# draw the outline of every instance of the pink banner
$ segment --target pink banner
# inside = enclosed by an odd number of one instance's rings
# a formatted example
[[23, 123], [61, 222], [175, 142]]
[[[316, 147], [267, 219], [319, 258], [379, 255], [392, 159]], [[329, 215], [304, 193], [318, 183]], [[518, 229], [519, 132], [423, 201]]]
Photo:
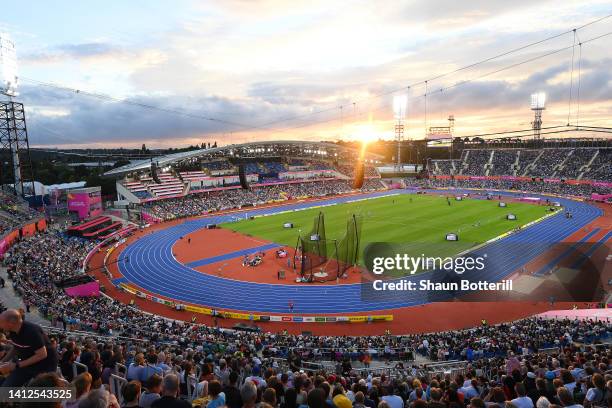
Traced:
[[604, 202], [610, 199], [612, 199], [612, 194], [600, 194], [592, 193], [591, 198], [592, 200], [597, 201]]
[[7, 252], [9, 248], [9, 244], [6, 239], [1, 239], [0, 242], [0, 258], [6, 252]]
[[77, 213], [80, 219], [84, 219], [89, 217], [89, 195], [86, 193], [69, 193], [67, 197], [68, 197], [68, 207], [69, 211], [73, 211]]
[[100, 192], [99, 191], [94, 193], [80, 192], [68, 193], [67, 197], [68, 199], [68, 210], [77, 213], [80, 220], [97, 216], [102, 213], [102, 208]]
[[541, 199], [536, 197], [522, 197], [518, 199], [521, 201], [533, 202], [537, 202], [541, 201]]
[[152, 215], [147, 212], [142, 211], [144, 212], [141, 213], [142, 219], [142, 220], [148, 223], [158, 223], [162, 221], [161, 219]]
[[66, 295], [74, 297], [92, 297], [92, 296], [96, 297], [100, 296], [100, 288], [98, 282], [90, 282], [85, 284], [79, 285], [65, 289]]
[[[20, 229], [16, 229], [6, 234], [3, 238], [0, 239], [0, 258], [9, 250], [15, 240], [16, 241], [19, 237], [19, 233]], [[42, 219], [34, 223], [25, 225], [21, 229], [23, 236], [30, 236], [35, 234], [37, 230], [40, 231], [44, 231], [46, 228], [46, 220]]]

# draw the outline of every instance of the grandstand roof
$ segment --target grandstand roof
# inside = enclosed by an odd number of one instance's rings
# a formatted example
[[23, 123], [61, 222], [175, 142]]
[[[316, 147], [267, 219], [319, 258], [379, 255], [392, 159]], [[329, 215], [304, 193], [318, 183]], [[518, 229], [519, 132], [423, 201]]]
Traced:
[[[233, 144], [215, 148], [202, 149], [170, 154], [149, 159], [134, 161], [129, 164], [107, 171], [104, 175], [110, 177], [119, 177], [130, 173], [149, 169], [153, 159], [158, 167], [168, 166], [184, 160], [205, 157], [215, 158], [228, 157], [234, 158], [249, 157], [258, 157], [262, 158], [283, 155], [296, 155], [300, 157], [308, 157], [321, 159], [340, 158], [353, 158], [359, 155], [359, 150], [329, 142], [285, 141], [268, 141]], [[366, 160], [382, 161], [383, 156], [372, 153], [366, 153]]]

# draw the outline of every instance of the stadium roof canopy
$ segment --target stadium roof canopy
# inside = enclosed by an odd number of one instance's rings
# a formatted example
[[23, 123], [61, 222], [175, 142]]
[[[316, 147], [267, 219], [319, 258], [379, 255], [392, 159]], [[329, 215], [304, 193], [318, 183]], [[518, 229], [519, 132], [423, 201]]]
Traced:
[[[260, 158], [285, 156], [299, 158], [324, 160], [353, 161], [359, 156], [360, 152], [356, 149], [328, 142], [286, 141], [264, 141], [240, 144], [233, 144], [215, 148], [193, 150], [189, 151], [170, 154], [149, 159], [134, 161], [129, 164], [107, 171], [104, 175], [110, 177], [120, 177], [130, 173], [149, 170], [153, 161], [159, 167], [170, 166], [185, 161], [203, 160], [224, 158], [235, 159]], [[366, 153], [365, 159], [378, 164], [384, 156], [372, 153]]]

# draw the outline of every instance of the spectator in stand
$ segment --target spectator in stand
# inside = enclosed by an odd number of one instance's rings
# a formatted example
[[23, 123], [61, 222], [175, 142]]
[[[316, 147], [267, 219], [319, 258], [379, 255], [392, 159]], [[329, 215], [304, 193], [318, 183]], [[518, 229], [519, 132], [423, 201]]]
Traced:
[[534, 406], [533, 401], [527, 396], [527, 392], [525, 386], [522, 382], [518, 382], [515, 386], [515, 390], [517, 397], [511, 401], [517, 408], [533, 408]]
[[480, 392], [478, 390], [478, 384], [477, 380], [473, 379], [473, 380], [469, 381], [469, 385], [460, 388], [460, 393], [461, 391], [464, 395], [465, 399], [469, 401], [473, 398], [478, 397], [480, 396]]
[[427, 398], [421, 382], [419, 379], [415, 379], [414, 381], [413, 379], [412, 386], [413, 390], [410, 394], [408, 398], [408, 401], [412, 403], [413, 402], [419, 400], [426, 400]]
[[[222, 407], [226, 405], [225, 400], [225, 395], [221, 389], [221, 383], [216, 380], [212, 380], [208, 385], [208, 395], [210, 399], [206, 405], [207, 408], [218, 408]], [[275, 406], [275, 403], [270, 405]]]
[[258, 394], [256, 385], [250, 381], [246, 381], [241, 388], [240, 392], [243, 403], [242, 408], [255, 408]]
[[[324, 390], [321, 388], [314, 388], [308, 393], [307, 398], [307, 404], [309, 408], [326, 408], [330, 406], [326, 404], [326, 396]], [[357, 405], [354, 406], [357, 408]]]
[[563, 407], [568, 408], [582, 408], [582, 405], [578, 404], [575, 402], [571, 392], [566, 388], [562, 386], [557, 391], [557, 397]]
[[148, 353], [146, 359], [146, 363], [142, 370], [138, 379], [142, 383], [146, 383], [151, 376], [155, 374], [162, 376], [163, 375], [163, 371], [161, 367], [157, 365], [158, 357], [153, 353]]
[[[333, 179], [329, 180], [309, 181], [300, 183], [278, 184], [254, 187], [248, 190], [238, 188], [234, 189], [217, 191], [205, 191], [178, 198], [167, 199], [150, 202], [144, 205], [144, 211], [162, 220], [166, 220], [197, 215], [212, 211], [226, 210], [251, 205], [258, 205], [270, 202], [295, 198], [312, 197], [321, 197], [348, 193], [353, 191], [350, 180], [341, 180]], [[376, 178], [366, 179], [360, 191], [374, 191], [386, 188], [376, 174]]]
[[89, 392], [79, 403], [78, 408], [121, 408], [115, 396], [107, 391], [103, 389], [96, 389]]
[[35, 221], [44, 215], [28, 207], [28, 203], [24, 201], [21, 197], [12, 192], [0, 190], [0, 239], [5, 233], [18, 228], [25, 223]]
[[[58, 389], [63, 388], [63, 384], [57, 374], [53, 373], [43, 373], [45, 374], [40, 374], [30, 381], [26, 386], [34, 388], [49, 388]], [[26, 407], [45, 408], [61, 408], [61, 401], [50, 401], [48, 402], [40, 401], [37, 402], [24, 402], [18, 405], [21, 407], [28, 408]]]
[[179, 380], [176, 374], [171, 373], [165, 376], [163, 380], [162, 396], [151, 404], [151, 408], [189, 408], [192, 406], [186, 401], [178, 398], [179, 390]]
[[123, 386], [121, 391], [124, 403], [121, 408], [141, 407], [139, 403], [141, 395], [141, 383], [138, 381], [131, 381]]
[[146, 390], [141, 393], [139, 404], [142, 408], [147, 408], [151, 407], [152, 403], [160, 398], [160, 394], [162, 389], [162, 377], [154, 373], [148, 380]]
[[72, 383], [75, 391], [74, 401], [70, 401], [65, 403], [63, 408], [77, 408], [81, 400], [85, 398], [91, 389], [92, 383], [92, 379], [91, 374], [86, 372], [78, 375]]
[[604, 377], [600, 373], [595, 373], [591, 378], [591, 387], [588, 388], [583, 404], [585, 408], [590, 408], [596, 406], [604, 406], [606, 398], [606, 390]]
[[[403, 408], [404, 403], [402, 398], [399, 396], [393, 393], [393, 389], [390, 387], [383, 387], [383, 390], [387, 391], [388, 389], [388, 393], [383, 394], [382, 400], [386, 402], [390, 407], [391, 408]], [[397, 389], [396, 392], [398, 391]]]
[[[208, 391], [207, 404], [202, 401], [200, 402], [203, 407], [205, 406], [208, 408], [219, 408], [225, 406], [226, 404], [225, 394], [222, 391], [222, 387], [220, 382], [216, 380], [211, 380], [208, 385]], [[194, 401], [194, 405], [195, 404], [198, 400]]]
[[228, 408], [240, 408], [243, 404], [240, 392], [237, 387], [238, 373], [232, 370], [229, 375], [229, 384], [224, 387], [223, 390]]
[[0, 373], [8, 376], [1, 385], [5, 387], [17, 387], [25, 384], [40, 373], [56, 372], [58, 361], [56, 350], [52, 347], [48, 337], [39, 325], [24, 320], [21, 314], [16, 309], [9, 309], [0, 314], [0, 329], [9, 333], [8, 340], [12, 347], [8, 354], [5, 358], [6, 362], [0, 365]]
[[144, 369], [144, 356], [142, 353], [138, 353], [135, 357], [133, 362], [129, 365], [126, 378], [127, 377], [128, 381], [135, 380], [140, 380], [143, 375], [142, 373]]
[[430, 400], [428, 404], [428, 408], [445, 408], [446, 406], [442, 401], [443, 394], [441, 389], [439, 388], [432, 388], [430, 391]]

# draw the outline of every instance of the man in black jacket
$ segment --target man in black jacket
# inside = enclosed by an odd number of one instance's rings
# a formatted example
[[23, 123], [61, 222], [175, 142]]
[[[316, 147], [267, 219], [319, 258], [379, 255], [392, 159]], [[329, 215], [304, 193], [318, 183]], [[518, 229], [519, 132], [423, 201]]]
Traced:
[[0, 315], [0, 328], [8, 333], [8, 340], [12, 347], [0, 365], [0, 373], [8, 375], [2, 384], [3, 387], [15, 387], [22, 386], [39, 374], [49, 372], [56, 372], [58, 361], [57, 351], [52, 347], [48, 337], [39, 325], [23, 320], [23, 316], [16, 309], [8, 309]]
[[154, 402], [152, 403], [151, 408], [191, 408], [191, 404], [184, 400], [177, 398], [179, 390], [179, 381], [178, 377], [174, 374], [167, 374], [163, 379], [163, 385], [162, 396]]
[[225, 395], [226, 405], [230, 408], [240, 408], [243, 404], [239, 389], [237, 387], [238, 375], [235, 371], [231, 371], [229, 375], [229, 384], [223, 388], [223, 392]]

